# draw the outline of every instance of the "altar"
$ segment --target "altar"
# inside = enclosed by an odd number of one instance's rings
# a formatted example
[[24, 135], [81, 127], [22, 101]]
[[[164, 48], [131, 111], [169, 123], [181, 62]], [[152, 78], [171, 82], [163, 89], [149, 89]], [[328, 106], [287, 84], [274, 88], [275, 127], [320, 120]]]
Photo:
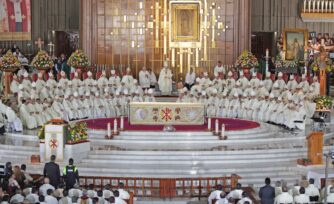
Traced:
[[141, 103], [133, 102], [129, 104], [129, 121], [131, 125], [203, 125], [205, 121], [205, 109], [204, 104], [198, 103], [179, 103], [157, 102], [149, 102]]

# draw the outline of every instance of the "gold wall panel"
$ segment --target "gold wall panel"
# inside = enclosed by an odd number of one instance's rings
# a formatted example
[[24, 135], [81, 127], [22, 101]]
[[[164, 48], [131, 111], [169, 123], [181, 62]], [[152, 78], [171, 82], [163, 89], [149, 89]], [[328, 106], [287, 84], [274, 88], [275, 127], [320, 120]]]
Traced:
[[[239, 27], [240, 15], [239, 9], [240, 2], [245, 0], [199, 0], [200, 4], [198, 24], [201, 24], [201, 27], [206, 26], [207, 29], [199, 29], [196, 36], [201, 36], [200, 48], [179, 48], [171, 49], [170, 44], [170, 33], [173, 29], [170, 28], [170, 14], [171, 10], [170, 5], [171, 0], [95, 0], [87, 1], [82, 0], [82, 11], [81, 15], [85, 16], [81, 23], [81, 31], [84, 37], [81, 39], [82, 46], [91, 59], [93, 64], [107, 64], [107, 67], [114, 67], [118, 69], [122, 66], [123, 73], [126, 67], [130, 66], [136, 76], [141, 68], [145, 66], [152, 69], [157, 75], [160, 71], [164, 60], [168, 60], [176, 80], [185, 75], [191, 65], [195, 65], [197, 72], [204, 70], [208, 71], [212, 74], [215, 65], [219, 59], [225, 64], [233, 64], [241, 49], [240, 45], [245, 46], [247, 43], [240, 44], [235, 36], [242, 36], [245, 29]], [[183, 57], [180, 58], [179, 53], [183, 50]], [[207, 9], [207, 15], [203, 16], [205, 8]], [[229, 26], [224, 33], [224, 26]], [[182, 64], [182, 70], [180, 70], [180, 64]], [[207, 23], [204, 23], [205, 18]], [[192, 3], [195, 1], [188, 1]]]

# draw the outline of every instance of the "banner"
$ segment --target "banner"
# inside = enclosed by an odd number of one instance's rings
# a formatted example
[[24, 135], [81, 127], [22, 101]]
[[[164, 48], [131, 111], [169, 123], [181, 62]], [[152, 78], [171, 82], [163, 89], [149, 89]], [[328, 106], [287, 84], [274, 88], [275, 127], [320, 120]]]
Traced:
[[31, 0], [0, 0], [0, 37], [1, 41], [12, 41], [31, 40]]
[[129, 112], [130, 124], [138, 125], [142, 124], [143, 125], [204, 125], [204, 104], [196, 103], [172, 103], [156, 102], [150, 103], [146, 102], [144, 103], [130, 103], [130, 110]]

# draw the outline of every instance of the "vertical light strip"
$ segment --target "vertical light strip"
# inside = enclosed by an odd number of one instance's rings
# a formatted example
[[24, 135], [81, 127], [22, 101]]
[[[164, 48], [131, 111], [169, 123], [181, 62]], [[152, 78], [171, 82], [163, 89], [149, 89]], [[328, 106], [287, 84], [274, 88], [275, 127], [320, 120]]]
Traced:
[[207, 0], [204, 0], [204, 40], [203, 38], [204, 42], [204, 59], [206, 62], [207, 58], [207, 28], [208, 30], [207, 26], [208, 16], [207, 18], [208, 11], [207, 4]]
[[167, 54], [167, 0], [164, 0], [164, 29], [163, 27], [164, 31], [164, 36], [163, 40], [164, 44], [163, 50], [164, 58]]
[[175, 48], [172, 48], [172, 53], [171, 60], [172, 58], [171, 62], [171, 66], [174, 67], [175, 67]]
[[180, 52], [180, 64], [179, 62], [180, 66], [180, 74], [184, 73], [183, 72], [183, 50], [181, 47]]
[[190, 72], [191, 62], [191, 48], [188, 48], [187, 57], [187, 64], [188, 72]]
[[155, 47], [158, 48], [159, 46], [159, 32], [160, 20], [159, 15], [160, 17], [159, 8], [159, 2], [156, 2], [155, 9], [155, 32], [156, 30], [155, 35], [156, 38], [155, 43]]
[[195, 50], [195, 66], [198, 67], [199, 67], [199, 50], [197, 47]]
[[212, 29], [212, 46], [214, 49], [215, 45], [215, 28], [216, 20], [215, 11], [215, 7], [213, 7], [212, 12], [212, 23], [211, 21]]

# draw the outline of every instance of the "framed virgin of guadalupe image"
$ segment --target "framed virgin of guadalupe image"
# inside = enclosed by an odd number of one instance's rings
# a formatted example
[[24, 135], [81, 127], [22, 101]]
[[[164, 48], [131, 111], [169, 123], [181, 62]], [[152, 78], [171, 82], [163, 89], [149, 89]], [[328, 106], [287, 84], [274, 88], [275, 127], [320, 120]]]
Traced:
[[200, 41], [200, 3], [198, 2], [171, 2], [171, 26], [170, 28], [172, 29], [171, 34], [171, 41], [174, 42], [196, 42]]
[[290, 61], [303, 61], [304, 59], [305, 49], [308, 43], [308, 30], [306, 29], [284, 29], [283, 32], [283, 49], [285, 53], [285, 60]]

